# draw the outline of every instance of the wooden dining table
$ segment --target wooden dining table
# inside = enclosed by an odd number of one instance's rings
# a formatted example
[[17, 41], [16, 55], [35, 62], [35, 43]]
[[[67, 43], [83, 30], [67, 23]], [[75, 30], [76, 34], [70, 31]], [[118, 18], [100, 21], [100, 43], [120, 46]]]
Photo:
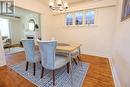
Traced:
[[56, 49], [58, 51], [67, 53], [68, 54], [67, 58], [68, 57], [70, 61], [70, 73], [71, 83], [73, 83], [72, 74], [72, 60], [71, 62], [72, 58], [71, 55], [73, 51], [78, 50], [79, 50], [79, 56], [80, 54], [80, 50], [81, 44], [74, 44], [76, 43], [72, 44], [60, 43], [58, 43]]

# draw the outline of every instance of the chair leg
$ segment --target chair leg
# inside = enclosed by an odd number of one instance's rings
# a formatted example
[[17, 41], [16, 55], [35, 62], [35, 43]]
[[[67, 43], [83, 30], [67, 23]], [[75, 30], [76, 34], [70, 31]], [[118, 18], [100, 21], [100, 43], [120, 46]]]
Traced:
[[79, 56], [78, 55], [77, 57], [80, 62], [81, 60]]
[[77, 66], [77, 60], [76, 62], [75, 58], [73, 58], [74, 61]]
[[44, 71], [44, 67], [42, 67], [41, 78], [43, 78]]
[[33, 63], [34, 70], [33, 74], [35, 77], [35, 70], [36, 66], [35, 65], [37, 64]]
[[39, 63], [41, 64], [41, 60]]
[[55, 84], [55, 70], [53, 70], [53, 87]]
[[69, 73], [69, 63], [67, 63], [67, 73]]
[[28, 66], [29, 62], [26, 62], [26, 72], [28, 70]]

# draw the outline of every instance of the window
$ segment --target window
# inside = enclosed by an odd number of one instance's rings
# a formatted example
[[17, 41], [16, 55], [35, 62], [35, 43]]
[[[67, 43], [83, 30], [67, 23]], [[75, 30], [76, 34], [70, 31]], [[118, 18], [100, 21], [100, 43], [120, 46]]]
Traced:
[[[66, 18], [66, 25], [95, 25], [95, 10], [86, 10], [88, 11], [84, 10], [83, 11], [79, 11], [70, 13], [67, 13]], [[73, 22], [74, 20], [74, 24]], [[74, 18], [74, 19], [73, 20], [73, 18]]]
[[10, 35], [9, 28], [9, 23], [8, 19], [4, 19], [0, 18], [0, 27], [1, 35], [3, 36], [7, 36], [9, 39]]
[[76, 15], [75, 20], [75, 25], [82, 25], [83, 23], [83, 13], [81, 12], [77, 12], [76, 14], [75, 12], [75, 17]]
[[86, 12], [86, 15], [85, 20], [86, 20], [85, 24], [94, 24], [95, 14], [93, 10], [90, 10]]
[[73, 25], [73, 15], [70, 13], [69, 12], [66, 16], [66, 25]]

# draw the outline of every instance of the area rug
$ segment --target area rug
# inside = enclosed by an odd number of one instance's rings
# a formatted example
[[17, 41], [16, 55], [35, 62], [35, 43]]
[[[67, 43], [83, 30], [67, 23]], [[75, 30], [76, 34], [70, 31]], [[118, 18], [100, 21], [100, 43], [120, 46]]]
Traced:
[[12, 54], [24, 51], [24, 48], [20, 47], [15, 47], [11, 48], [6, 48], [5, 50], [5, 54]]
[[[86, 75], [88, 70], [89, 64], [88, 64], [84, 62], [80, 62], [79, 62], [77, 66], [74, 62], [72, 65], [73, 65], [72, 74], [72, 81], [74, 82], [71, 82], [70, 76], [67, 72], [66, 66], [60, 69], [56, 70], [56, 77], [55, 75], [56, 81], [55, 80], [56, 84], [55, 87], [81, 87], [84, 79]], [[25, 78], [34, 84], [39, 87], [53, 87], [52, 80], [52, 71], [46, 70], [44, 71], [44, 75], [42, 79], [40, 78], [41, 72], [41, 68], [42, 70], [41, 64], [36, 64], [36, 74], [37, 75], [33, 76], [33, 69], [32, 65], [29, 66], [28, 71], [25, 71], [25, 69], [26, 63], [24, 62], [20, 63], [22, 64], [12, 65], [11, 67], [14, 71], [18, 73]], [[81, 64], [81, 63], [82, 63], [82, 67]]]

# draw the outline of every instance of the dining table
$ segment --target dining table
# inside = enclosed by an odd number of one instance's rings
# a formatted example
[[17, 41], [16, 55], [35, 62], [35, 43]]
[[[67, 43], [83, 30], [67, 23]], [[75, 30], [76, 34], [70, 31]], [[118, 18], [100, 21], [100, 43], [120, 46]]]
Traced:
[[[71, 58], [72, 54], [71, 56], [72, 52], [74, 52], [76, 50], [80, 51], [79, 52], [79, 57], [81, 52], [80, 50], [81, 44], [71, 43], [58, 43], [56, 48], [56, 52], [57, 51], [63, 52], [68, 54], [67, 57], [69, 58], [70, 68], [70, 74], [71, 82], [73, 85], [72, 72], [72, 68], [73, 70], [72, 65], [72, 56]], [[81, 63], [81, 65], [82, 65], [82, 64]]]

